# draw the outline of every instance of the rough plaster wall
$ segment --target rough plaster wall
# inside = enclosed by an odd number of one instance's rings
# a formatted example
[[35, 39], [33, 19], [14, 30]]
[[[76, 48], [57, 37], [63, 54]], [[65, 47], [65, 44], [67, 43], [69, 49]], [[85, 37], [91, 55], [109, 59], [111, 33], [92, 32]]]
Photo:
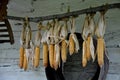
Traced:
[[[10, 4], [8, 6], [8, 15], [19, 16], [37, 16], [35, 17], [40, 16], [53, 14], [66, 12], [67, 6], [70, 5], [71, 7], [71, 11], [81, 9], [87, 8], [91, 5], [92, 6], [97, 6], [107, 2], [109, 3], [120, 2], [119, 0], [85, 0], [83, 3], [82, 0], [42, 0], [37, 0], [34, 2], [31, 1], [33, 0], [10, 0]], [[20, 32], [22, 28], [22, 25], [17, 25], [18, 23], [22, 23], [22, 22], [11, 20], [9, 20], [11, 24], [13, 31], [15, 40], [15, 44], [13, 45], [7, 44], [9, 43], [1, 44], [0, 45], [0, 80], [40, 80], [46, 80], [44, 71], [44, 67], [42, 65], [42, 60], [39, 68], [34, 70], [33, 69], [29, 69], [29, 70], [25, 72], [18, 67], [19, 50], [20, 42], [19, 43]], [[110, 62], [110, 66], [107, 78], [106, 80], [120, 80], [120, 46], [119, 48], [120, 44], [120, 19], [119, 21], [120, 15], [120, 11], [119, 9], [115, 9], [113, 10], [109, 10], [106, 15], [107, 27], [105, 38], [107, 49], [109, 54]], [[81, 15], [80, 17], [76, 19], [77, 32], [81, 32], [81, 30], [83, 23], [85, 15]], [[33, 31], [33, 38], [36, 28], [37, 24], [32, 22], [30, 23]], [[97, 21], [99, 14], [97, 13], [96, 17], [95, 15], [95, 20]], [[61, 6], [62, 3], [64, 3], [63, 8]], [[31, 5], [32, 4], [34, 5]]]

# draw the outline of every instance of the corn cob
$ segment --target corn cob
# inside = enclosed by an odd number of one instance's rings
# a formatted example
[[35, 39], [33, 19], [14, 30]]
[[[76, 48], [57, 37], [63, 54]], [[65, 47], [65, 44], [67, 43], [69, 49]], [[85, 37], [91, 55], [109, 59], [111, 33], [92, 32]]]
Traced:
[[48, 47], [47, 43], [43, 43], [43, 63], [44, 67], [47, 67], [48, 65]]
[[40, 59], [40, 47], [38, 46], [35, 47], [35, 51], [34, 62], [34, 67], [36, 67], [36, 69], [39, 65]]
[[98, 63], [101, 68], [104, 62], [104, 39], [102, 38], [98, 38], [97, 43], [97, 51]]
[[20, 53], [19, 66], [21, 68], [23, 68], [24, 54], [24, 49], [21, 45], [20, 49]]
[[75, 45], [74, 41], [72, 37], [74, 35], [70, 34], [69, 41], [69, 52], [71, 56], [75, 51]]
[[67, 56], [67, 44], [65, 40], [64, 39], [61, 43], [61, 57], [63, 62], [66, 62]]
[[86, 53], [87, 49], [86, 51], [87, 48], [86, 41], [83, 41], [83, 47], [82, 51], [83, 49], [82, 54], [82, 66], [85, 67], [86, 67], [87, 63], [87, 58]]
[[56, 55], [55, 45], [54, 48], [54, 68], [55, 70], [57, 66], [56, 63], [56, 57], [57, 53]]
[[49, 44], [49, 62], [51, 67], [54, 68], [54, 44]]
[[28, 62], [26, 54], [24, 52], [24, 58], [23, 69], [26, 71], [28, 67]]
[[86, 46], [87, 44], [87, 50], [86, 55], [88, 62], [91, 58], [91, 54], [90, 49], [90, 42], [91, 38], [90, 35], [87, 39], [86, 43], [87, 42]]

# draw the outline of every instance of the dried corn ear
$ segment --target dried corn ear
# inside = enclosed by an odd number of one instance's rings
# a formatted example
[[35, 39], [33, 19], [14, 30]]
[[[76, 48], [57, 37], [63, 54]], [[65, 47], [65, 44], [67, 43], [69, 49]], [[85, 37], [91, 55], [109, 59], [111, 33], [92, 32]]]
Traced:
[[21, 45], [20, 50], [20, 54], [19, 63], [19, 67], [22, 68], [23, 68], [24, 55], [24, 49]]
[[86, 67], [87, 63], [86, 50], [87, 52], [86, 48], [87, 49], [86, 41], [83, 42], [82, 55], [82, 66], [85, 67]]
[[98, 38], [97, 41], [97, 53], [98, 63], [101, 68], [104, 63], [104, 39], [102, 38]]
[[95, 61], [95, 50], [93, 42], [93, 38], [91, 36], [90, 45], [90, 51], [93, 62]]
[[72, 36], [74, 35], [70, 34], [69, 39], [69, 52], [71, 56], [75, 51], [75, 44]]
[[47, 43], [43, 43], [43, 63], [44, 67], [47, 67], [48, 65], [48, 55], [49, 57], [48, 52], [48, 47]]
[[49, 62], [51, 67], [54, 68], [54, 44], [49, 44]]
[[65, 40], [64, 39], [61, 43], [61, 57], [63, 62], [66, 62], [67, 58], [67, 44]]
[[24, 58], [23, 69], [26, 71], [28, 67], [28, 62], [26, 54], [24, 54]]
[[91, 55], [90, 48], [91, 37], [88, 37], [86, 42], [87, 42], [86, 46], [87, 45], [86, 49], [87, 48], [86, 56], [88, 61], [91, 59]]
[[34, 67], [38, 68], [37, 67], [39, 66], [40, 58], [40, 47], [38, 46], [36, 46], [35, 49], [34, 62]]
[[78, 39], [77, 38], [76, 34], [73, 34], [73, 38], [75, 45], [75, 52], [77, 53], [80, 48]]

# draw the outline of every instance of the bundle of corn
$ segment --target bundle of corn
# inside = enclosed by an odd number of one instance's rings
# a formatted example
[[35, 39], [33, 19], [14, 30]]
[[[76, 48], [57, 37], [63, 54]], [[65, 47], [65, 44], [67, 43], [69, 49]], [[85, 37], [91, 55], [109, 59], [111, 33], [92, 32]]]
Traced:
[[92, 57], [93, 61], [95, 60], [95, 56], [94, 49], [93, 40], [92, 36], [94, 35], [95, 24], [94, 20], [93, 16], [94, 18], [94, 13], [91, 14], [88, 14], [86, 15], [83, 27], [82, 33], [82, 37], [84, 41], [83, 44], [83, 52], [82, 56], [83, 54], [82, 61], [83, 67], [85, 67], [87, 63], [87, 61], [89, 61]]
[[38, 28], [38, 29], [36, 33], [35, 40], [35, 49], [34, 62], [34, 67], [38, 68], [37, 67], [39, 66], [40, 58], [40, 45], [42, 36], [41, 35], [40, 31], [42, 27], [42, 23], [40, 22], [39, 21]]
[[[48, 44], [47, 43], [48, 37], [49, 37], [47, 33], [48, 31], [48, 29], [46, 29], [42, 37], [41, 41], [43, 44], [43, 64], [45, 68], [46, 66], [47, 68], [48, 64], [49, 59], [48, 61], [49, 54], [47, 53], [49, 53], [48, 48]], [[48, 21], [47, 26], [48, 28], [50, 25]]]
[[104, 38], [103, 38], [105, 33], [106, 25], [105, 18], [104, 14], [105, 16], [105, 11], [101, 11], [103, 12], [100, 12], [100, 17], [98, 23], [96, 27], [96, 32], [95, 32], [97, 36], [97, 57], [99, 66], [100, 66], [101, 68], [104, 63], [104, 55], [105, 45]]
[[88, 13], [85, 18], [85, 20], [83, 26], [82, 33], [82, 37], [84, 41], [83, 42], [82, 55], [82, 65], [84, 68], [87, 64], [87, 51], [88, 53], [87, 48], [87, 38], [90, 28], [88, 27], [89, 25], [89, 18]]
[[50, 23], [50, 27], [47, 33], [47, 41], [49, 53], [49, 62], [51, 67], [54, 68], [54, 36], [53, 38], [54, 34], [54, 25], [55, 25], [54, 21]]
[[21, 32], [20, 41], [21, 46], [20, 47], [20, 52], [19, 63], [19, 67], [22, 68], [23, 68], [24, 55], [25, 50], [24, 52], [25, 49], [24, 48], [26, 35], [26, 23], [24, 21], [23, 27]]
[[69, 37], [69, 52], [71, 56], [73, 53], [77, 53], [79, 49], [79, 43], [76, 35], [74, 34], [75, 30], [75, 17], [72, 17], [71, 20], [71, 24], [70, 31], [71, 33]]
[[68, 34], [68, 30], [67, 21], [69, 20], [65, 19], [64, 18], [64, 23], [62, 27], [61, 28], [60, 36], [62, 40], [61, 43], [61, 57], [63, 62], [66, 62], [67, 58], [67, 49], [68, 43], [66, 39]]
[[31, 39], [32, 39], [32, 33], [31, 28], [28, 21], [28, 18], [26, 18], [26, 22], [25, 20], [26, 24], [26, 28], [25, 33], [26, 36], [25, 39], [25, 43], [24, 47], [25, 49], [24, 54], [23, 67], [24, 70], [27, 70], [28, 66], [28, 61], [29, 63], [31, 59], [33, 62], [34, 51], [34, 47], [33, 43]]
[[54, 48], [54, 68], [56, 71], [59, 66], [60, 62], [60, 43], [59, 45], [60, 41], [60, 37], [59, 39], [60, 35], [60, 32], [61, 26], [58, 20], [56, 18], [54, 28], [54, 42], [55, 40], [54, 45], [55, 43]]
[[87, 55], [88, 53], [87, 58], [89, 62], [90, 58], [92, 58], [94, 62], [95, 58], [94, 48], [93, 41], [93, 37], [95, 29], [94, 15], [96, 14], [92, 13], [91, 13], [89, 17], [89, 26], [88, 26], [90, 30], [87, 37], [87, 52], [88, 50]]

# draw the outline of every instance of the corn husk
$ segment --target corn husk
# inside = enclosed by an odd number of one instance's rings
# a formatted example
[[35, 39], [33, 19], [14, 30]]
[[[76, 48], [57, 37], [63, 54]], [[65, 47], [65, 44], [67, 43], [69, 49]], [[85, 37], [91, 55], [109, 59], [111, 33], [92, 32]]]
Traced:
[[40, 46], [42, 36], [41, 35], [40, 31], [39, 29], [36, 33], [35, 38], [35, 44], [36, 46]]
[[60, 48], [59, 44], [55, 44], [54, 49], [55, 47], [55, 49], [54, 56], [55, 54], [54, 60], [55, 58], [54, 63], [54, 69], [57, 70], [60, 64]]
[[96, 28], [95, 35], [96, 33], [97, 37], [104, 37], [106, 27], [106, 23], [105, 18], [103, 13], [101, 12], [99, 20], [97, 25]]
[[53, 38], [54, 34], [54, 26], [51, 26], [47, 33], [47, 38], [48, 38], [47, 40], [47, 44], [54, 44], [54, 36]]
[[29, 48], [30, 46], [31, 37], [32, 35], [31, 30], [32, 29], [28, 28], [26, 30], [26, 41], [25, 48]]
[[83, 40], [87, 40], [87, 38], [90, 32], [89, 21], [89, 17], [90, 16], [86, 15], [85, 19], [82, 30], [82, 36]]
[[26, 24], [24, 22], [23, 26], [20, 37], [20, 44], [23, 45], [25, 44], [26, 36]]
[[72, 34], [74, 35], [72, 36], [75, 44], [75, 52], [78, 53], [79, 48], [80, 50], [79, 42], [77, 38], [76, 34]]

